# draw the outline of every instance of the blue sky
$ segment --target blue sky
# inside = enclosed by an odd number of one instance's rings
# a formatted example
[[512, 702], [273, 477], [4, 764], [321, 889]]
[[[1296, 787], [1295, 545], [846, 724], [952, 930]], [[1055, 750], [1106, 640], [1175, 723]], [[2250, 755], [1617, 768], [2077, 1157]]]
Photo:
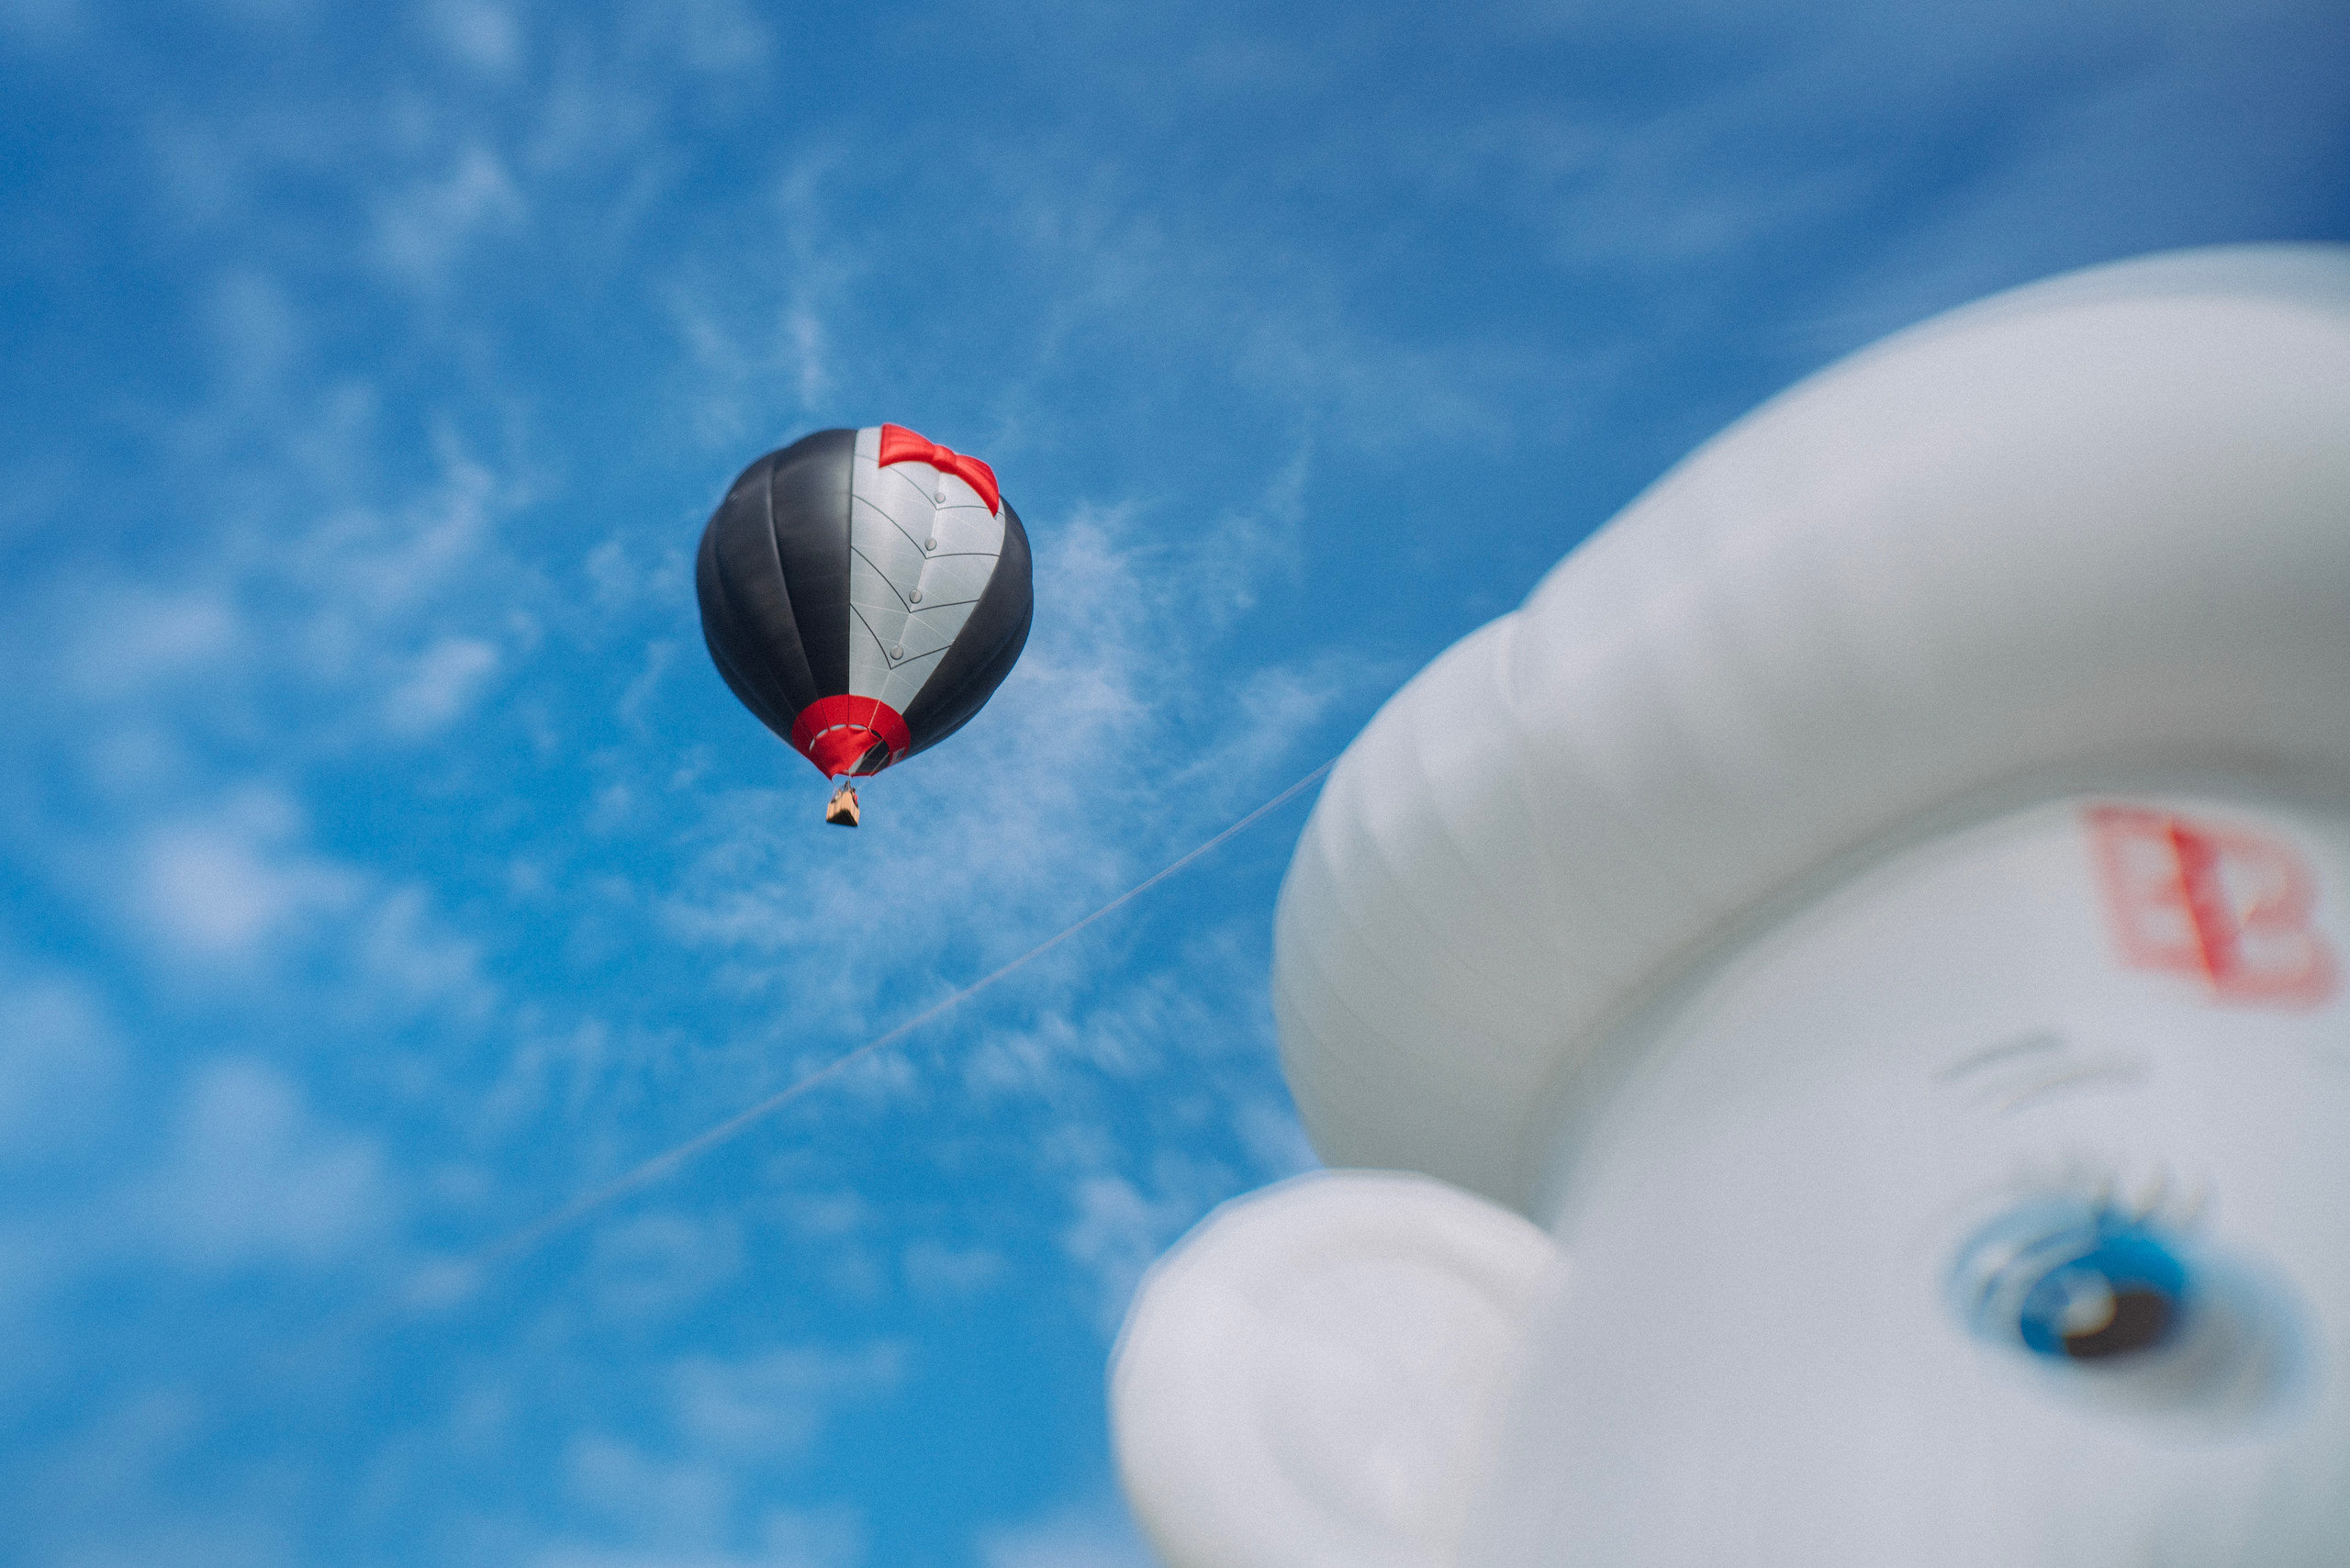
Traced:
[[[1922, 315], [2058, 269], [2179, 244], [2350, 233], [2350, 44], [2338, 3], [1516, 3], [1480, 7], [613, 5], [0, 2], [0, 1480], [5, 1563], [1123, 1568], [1144, 1561], [1112, 1484], [1100, 1402], [1103, 1354], [1138, 1271], [1207, 1206], [1309, 1161], [1273, 1062], [1265, 982], [1270, 908], [1302, 801], [909, 1042], [528, 1255], [472, 1268], [500, 1238], [980, 976], [1171, 859], [1330, 756], [1412, 669], [1493, 614], [1695, 442], [1805, 372]], [[810, 429], [888, 420], [991, 461], [1035, 541], [1037, 621], [1025, 659], [979, 722], [868, 791], [857, 834], [823, 829], [817, 776], [735, 707], [700, 650], [688, 565], [701, 521], [741, 465]]]

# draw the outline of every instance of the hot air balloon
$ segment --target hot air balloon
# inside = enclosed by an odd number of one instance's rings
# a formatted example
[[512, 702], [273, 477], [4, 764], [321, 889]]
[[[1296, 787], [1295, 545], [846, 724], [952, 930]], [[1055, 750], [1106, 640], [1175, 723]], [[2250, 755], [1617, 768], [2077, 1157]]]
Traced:
[[888, 423], [872, 428], [822, 430], [758, 459], [738, 476], [702, 533], [696, 586], [708, 649], [721, 675], [742, 703], [837, 785], [825, 812], [828, 823], [856, 826], [859, 810], [851, 778], [875, 774], [943, 740], [975, 716], [1019, 658], [1032, 622], [1031, 555], [1024, 531], [987, 464]]

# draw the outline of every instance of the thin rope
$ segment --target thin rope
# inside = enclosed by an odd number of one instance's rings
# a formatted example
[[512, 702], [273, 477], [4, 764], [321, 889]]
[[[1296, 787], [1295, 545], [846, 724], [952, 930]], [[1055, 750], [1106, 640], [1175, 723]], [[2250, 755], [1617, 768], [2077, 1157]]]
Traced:
[[812, 1071], [773, 1094], [645, 1161], [613, 1181], [577, 1198], [484, 1250], [473, 1261], [476, 1270], [526, 1253], [615, 1201], [664, 1178], [699, 1155], [731, 1140], [856, 1063], [898, 1041], [1102, 919], [1222, 846], [1315, 783], [1336, 764], [1334, 756], [1181, 857], [1048, 938], [918, 1014]]

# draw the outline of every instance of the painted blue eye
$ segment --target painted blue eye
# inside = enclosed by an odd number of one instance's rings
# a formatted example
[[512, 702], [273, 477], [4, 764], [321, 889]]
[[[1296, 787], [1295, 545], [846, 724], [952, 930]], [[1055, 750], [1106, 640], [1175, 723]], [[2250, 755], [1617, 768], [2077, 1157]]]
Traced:
[[1953, 1282], [1974, 1327], [1987, 1338], [2018, 1342], [2035, 1355], [2065, 1361], [2109, 1362], [2158, 1350], [2171, 1339], [2188, 1313], [2193, 1274], [2175, 1244], [2145, 1221], [2107, 1206], [2053, 1202], [2019, 1210], [1984, 1228], [1962, 1249]]

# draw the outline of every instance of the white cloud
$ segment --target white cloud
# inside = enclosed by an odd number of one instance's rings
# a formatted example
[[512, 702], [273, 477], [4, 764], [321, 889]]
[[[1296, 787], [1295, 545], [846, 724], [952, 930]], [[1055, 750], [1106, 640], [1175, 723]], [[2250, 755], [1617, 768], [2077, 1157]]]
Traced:
[[300, 813], [281, 790], [248, 790], [210, 816], [186, 819], [151, 830], [137, 852], [130, 890], [131, 911], [167, 949], [184, 958], [214, 962], [252, 960], [299, 920], [349, 911], [361, 895], [361, 879], [353, 872], [294, 847]]
[[448, 932], [434, 911], [429, 891], [420, 886], [393, 888], [375, 898], [351, 935], [359, 969], [372, 983], [364, 1004], [378, 1017], [409, 1017], [422, 1008], [439, 1006], [453, 1019], [479, 1020], [496, 1002], [498, 991], [481, 974], [478, 946]]
[[163, 1164], [138, 1199], [139, 1225], [165, 1254], [184, 1263], [217, 1270], [251, 1265], [316, 1265], [347, 1255], [364, 1239], [386, 1232], [396, 1215], [375, 1141], [331, 1127], [313, 1114], [297, 1087], [282, 1071], [256, 1060], [221, 1058], [200, 1068], [183, 1097]]
[[281, 571], [304, 595], [303, 609], [315, 611], [319, 651], [343, 651], [325, 639], [360, 636], [412, 618], [478, 560], [495, 511], [513, 502], [497, 473], [475, 457], [453, 433], [443, 430], [435, 439], [437, 471], [432, 481], [387, 513], [364, 506], [336, 511], [305, 532], [289, 551], [281, 547], [258, 566]]
[[125, 1061], [118, 1034], [86, 988], [67, 978], [51, 975], [13, 980], [0, 986], [0, 1167], [86, 1149], [111, 1116]]
[[811, 1191], [802, 1188], [789, 1192], [776, 1206], [794, 1234], [805, 1238], [834, 1239], [855, 1237], [879, 1224], [879, 1216], [870, 1200], [855, 1191]]
[[688, 1309], [733, 1276], [742, 1267], [742, 1239], [736, 1226], [723, 1218], [654, 1213], [607, 1225], [596, 1233], [589, 1269], [590, 1284], [601, 1310], [612, 1317], [627, 1320], [661, 1318]]
[[650, 563], [638, 559], [640, 543], [617, 534], [606, 540], [588, 554], [583, 567], [599, 606], [609, 612], [637, 611], [645, 608], [676, 606], [689, 602], [693, 592], [691, 550], [695, 539], [688, 533], [658, 548]]
[[[1400, 336], [1392, 316], [1349, 297], [1354, 268], [1303, 256], [1278, 234], [1236, 232], [1220, 204], [1204, 209], [1161, 201], [1154, 170], [1062, 151], [1002, 144], [979, 150], [1012, 233], [1024, 244], [1024, 269], [1046, 281], [1027, 375], [1041, 380], [1107, 338], [1170, 382], [1203, 376], [1219, 401], [1237, 391], [1277, 427], [1356, 453], [1393, 454], [1447, 441], [1495, 442], [1532, 398], [1556, 403], [1563, 391], [1541, 346], [1516, 337], [1449, 335], [1434, 341]], [[1315, 147], [1312, 138], [1284, 155], [1335, 166], [1401, 167], [1420, 152], [1417, 146]]]
[[550, 79], [532, 97], [532, 120], [521, 142], [519, 162], [534, 175], [574, 174], [624, 159], [632, 165], [629, 186], [616, 206], [599, 214], [600, 231], [616, 250], [652, 198], [662, 191], [670, 170], [657, 137], [664, 120], [658, 81], [627, 66], [601, 60], [577, 38], [560, 40], [554, 50]]
[[106, 588], [61, 594], [54, 602], [57, 619], [73, 629], [65, 666], [70, 679], [84, 695], [106, 700], [148, 695], [156, 688], [198, 679], [238, 648], [242, 633], [241, 616], [228, 596], [210, 588], [162, 589], [138, 583]]
[[1125, 1509], [1112, 1502], [1085, 1506], [1063, 1507], [1028, 1523], [984, 1533], [979, 1542], [980, 1558], [986, 1568], [1157, 1568], [1157, 1559], [1145, 1545]]
[[[476, 1024], [487, 1014], [500, 993], [483, 975], [478, 945], [453, 931], [425, 886], [390, 883], [359, 865], [320, 854], [307, 844], [306, 812], [291, 793], [276, 785], [252, 784], [228, 795], [207, 811], [175, 815], [136, 831], [124, 845], [105, 841], [58, 852], [56, 872], [144, 938], [174, 980], [222, 996], [256, 983], [293, 984], [296, 959], [321, 960], [335, 977], [330, 991], [305, 996], [343, 1026], [361, 1028], [410, 1022], [431, 1011], [445, 1024]], [[174, 777], [167, 772], [152, 781], [158, 790]]]
[[787, 426], [802, 426], [822, 409], [833, 383], [827, 331], [820, 299], [838, 280], [840, 268], [819, 262], [814, 243], [800, 236], [789, 247], [808, 263], [786, 265], [792, 283], [786, 303], [754, 315], [706, 280], [674, 284], [665, 293], [668, 313], [693, 364], [682, 391], [694, 412], [698, 436], [710, 446], [733, 448], [748, 442], [772, 442]]
[[776, 1509], [764, 1514], [759, 1529], [767, 1568], [851, 1568], [867, 1561], [866, 1530], [857, 1512], [845, 1506], [803, 1510]]
[[646, 710], [657, 692], [663, 679], [671, 668], [677, 651], [677, 644], [666, 639], [655, 639], [645, 645], [643, 662], [639, 673], [632, 679], [615, 706], [615, 713], [621, 722], [641, 734], [647, 733]]
[[694, 71], [713, 75], [733, 74], [755, 68], [767, 61], [771, 46], [768, 35], [751, 8], [738, 0], [668, 0], [665, 4], [645, 7], [639, 13], [659, 35], [670, 39], [680, 62]]
[[918, 1238], [903, 1247], [901, 1262], [908, 1287], [923, 1295], [966, 1296], [990, 1286], [1004, 1277], [1009, 1266], [1002, 1251], [985, 1245], [955, 1246], [931, 1238]]
[[826, 334], [822, 318], [806, 300], [796, 301], [786, 312], [782, 322], [787, 364], [795, 368], [794, 388], [801, 409], [817, 408], [832, 380], [828, 372]]
[[690, 1562], [692, 1549], [722, 1540], [733, 1500], [733, 1478], [726, 1469], [697, 1460], [664, 1462], [617, 1438], [592, 1434], [574, 1438], [565, 1455], [570, 1491], [584, 1509], [619, 1523], [632, 1538], [662, 1540], [681, 1554], [666, 1561]]
[[[607, 1522], [617, 1542], [556, 1547], [532, 1559], [542, 1568], [845, 1568], [864, 1560], [864, 1530], [855, 1511], [842, 1507], [747, 1509], [745, 1495], [756, 1483], [802, 1461], [833, 1411], [894, 1388], [901, 1377], [904, 1351], [896, 1345], [878, 1343], [856, 1349], [780, 1348], [733, 1360], [701, 1356], [675, 1362], [669, 1379], [673, 1417], [682, 1449], [666, 1458], [615, 1436], [589, 1433], [573, 1439], [563, 1456], [569, 1487], [582, 1511]], [[756, 1549], [743, 1550], [744, 1537], [756, 1539]]]
[[844, 1507], [799, 1510], [772, 1508], [762, 1515], [755, 1530], [759, 1545], [747, 1552], [698, 1549], [676, 1543], [632, 1548], [558, 1546], [530, 1558], [532, 1568], [856, 1568], [867, 1560], [864, 1526], [854, 1509]]
[[386, 695], [384, 710], [386, 725], [396, 733], [414, 737], [445, 727], [469, 709], [499, 666], [501, 655], [497, 645], [476, 637], [449, 636], [433, 643], [414, 660], [408, 675]]
[[759, 1456], [764, 1463], [782, 1463], [806, 1455], [831, 1413], [845, 1404], [869, 1400], [900, 1385], [907, 1357], [903, 1346], [884, 1341], [851, 1350], [796, 1347], [767, 1351], [735, 1361], [697, 1357], [677, 1364], [672, 1377], [678, 1431], [701, 1450]]
[[212, 286], [206, 308], [215, 361], [220, 375], [219, 396], [244, 412], [257, 399], [275, 394], [308, 353], [308, 335], [299, 311], [282, 283], [267, 274], [250, 267], [227, 272]]
[[527, 221], [529, 207], [500, 156], [487, 146], [476, 143], [460, 149], [443, 174], [411, 180], [376, 204], [374, 216], [374, 252], [378, 263], [397, 278], [422, 291], [439, 290], [465, 251], [484, 236], [519, 231]]
[[1316, 733], [1338, 702], [1392, 684], [1400, 671], [1391, 663], [1362, 658], [1339, 649], [1325, 649], [1298, 661], [1249, 671], [1225, 698], [1227, 719], [1223, 730], [1169, 778], [1170, 787], [1186, 789], [1203, 779], [1224, 777], [1266, 778], [1275, 767], [1298, 760], [1298, 737]]
[[859, 285], [875, 267], [866, 227], [836, 216], [829, 200], [833, 185], [861, 165], [850, 149], [821, 143], [795, 154], [753, 221], [758, 238], [748, 247], [734, 245], [677, 265], [659, 294], [687, 357], [677, 397], [691, 409], [697, 435], [709, 446], [731, 450], [753, 442], [771, 442], [833, 413], [842, 398], [857, 397], [868, 379], [841, 362], [834, 319], [859, 325]]
[[522, 25], [510, 9], [482, 0], [430, 0], [423, 10], [427, 24], [445, 50], [460, 63], [486, 73], [501, 74], [511, 70], [519, 62], [524, 50]]
[[0, 27], [22, 42], [37, 45], [62, 44], [80, 32], [84, 18], [80, 0], [0, 0]]
[[298, 1562], [284, 1517], [273, 1517], [267, 1485], [242, 1476], [196, 1495], [173, 1495], [173, 1478], [198, 1452], [218, 1413], [178, 1378], [123, 1394], [98, 1381], [78, 1394], [68, 1435], [29, 1469], [11, 1475], [18, 1489], [11, 1495], [8, 1546], [15, 1560], [88, 1568], [213, 1568], [226, 1562], [243, 1568], [268, 1568]]

